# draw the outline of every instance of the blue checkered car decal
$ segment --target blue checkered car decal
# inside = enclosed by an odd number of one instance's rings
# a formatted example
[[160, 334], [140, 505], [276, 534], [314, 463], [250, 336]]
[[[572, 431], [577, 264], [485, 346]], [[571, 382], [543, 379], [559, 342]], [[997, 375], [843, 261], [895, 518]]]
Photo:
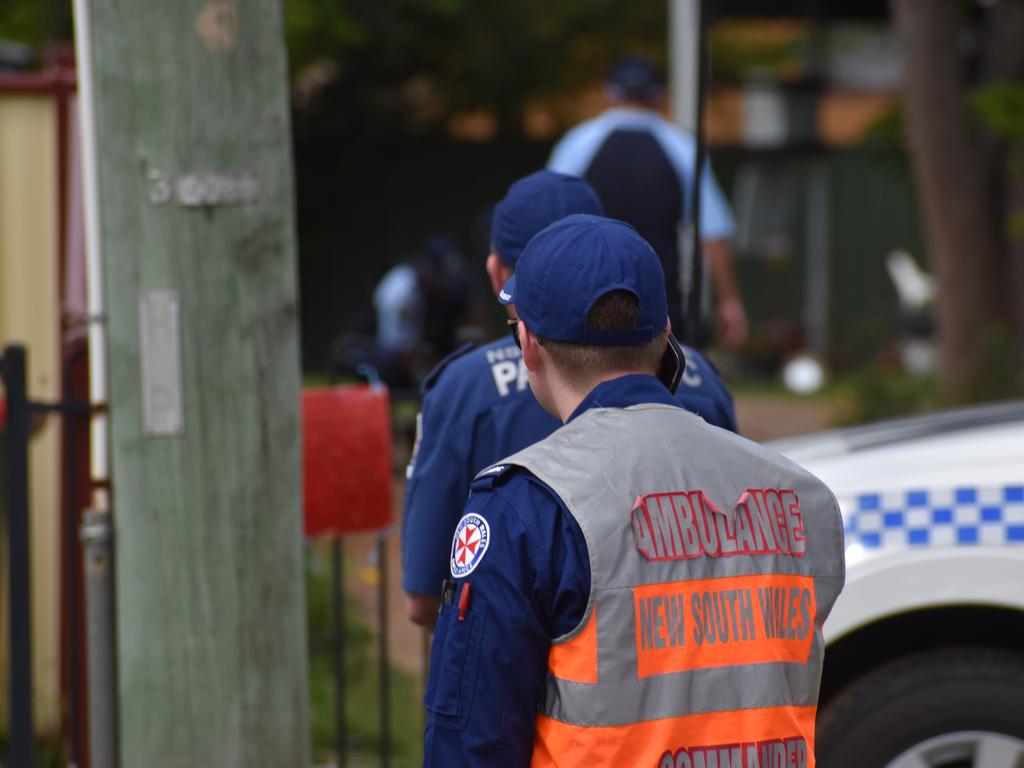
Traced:
[[845, 528], [847, 545], [858, 543], [866, 549], [880, 549], [937, 546], [1008, 545], [1024, 545], [1024, 485], [987, 487], [964, 487], [934, 490], [907, 490], [860, 494], [846, 512]]

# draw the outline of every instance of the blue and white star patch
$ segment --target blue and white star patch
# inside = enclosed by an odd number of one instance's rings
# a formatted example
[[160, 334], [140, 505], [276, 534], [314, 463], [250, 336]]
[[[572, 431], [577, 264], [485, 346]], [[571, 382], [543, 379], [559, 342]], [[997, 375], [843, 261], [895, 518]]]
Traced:
[[480, 515], [470, 513], [463, 516], [456, 528], [451, 549], [450, 570], [453, 578], [465, 577], [474, 570], [481, 561], [489, 544], [489, 526], [486, 520]]

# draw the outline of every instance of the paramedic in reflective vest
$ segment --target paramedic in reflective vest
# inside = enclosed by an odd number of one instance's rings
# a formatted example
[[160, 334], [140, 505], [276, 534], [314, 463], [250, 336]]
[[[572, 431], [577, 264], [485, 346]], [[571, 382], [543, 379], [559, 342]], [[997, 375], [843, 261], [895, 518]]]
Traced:
[[[441, 585], [449, 570], [446, 551], [475, 474], [486, 466], [549, 435], [561, 423], [542, 409], [529, 390], [525, 366], [510, 334], [483, 346], [459, 350], [436, 367], [424, 382], [421, 413], [418, 420], [416, 446], [408, 469], [402, 529], [403, 582], [409, 619], [430, 628], [436, 619]], [[492, 251], [485, 266], [495, 295], [511, 275], [522, 250], [531, 237], [556, 220], [573, 213], [602, 213], [600, 202], [584, 179], [541, 170], [513, 183], [495, 209], [492, 219]], [[713, 424], [736, 431], [732, 398], [713, 367], [698, 352], [684, 347], [686, 363], [677, 396], [684, 406]]]
[[434, 640], [426, 702], [429, 714], [424, 743], [425, 766], [517, 766], [685, 768], [713, 766], [814, 766], [814, 723], [823, 655], [822, 626], [844, 582], [843, 530], [836, 500], [822, 483], [784, 457], [688, 414], [653, 375], [667, 346], [667, 312], [662, 270], [652, 249], [627, 223], [574, 214], [546, 228], [528, 243], [501, 300], [516, 307], [518, 336], [532, 389], [542, 406], [565, 423], [549, 437], [478, 473], [448, 553], [450, 570]]

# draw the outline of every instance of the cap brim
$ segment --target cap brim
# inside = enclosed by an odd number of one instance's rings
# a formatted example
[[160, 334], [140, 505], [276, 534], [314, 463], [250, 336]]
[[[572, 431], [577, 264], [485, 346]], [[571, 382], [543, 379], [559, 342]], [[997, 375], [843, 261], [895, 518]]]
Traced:
[[509, 278], [500, 290], [498, 294], [498, 302], [503, 305], [515, 304], [515, 284], [516, 278], [514, 274], [513, 276]]

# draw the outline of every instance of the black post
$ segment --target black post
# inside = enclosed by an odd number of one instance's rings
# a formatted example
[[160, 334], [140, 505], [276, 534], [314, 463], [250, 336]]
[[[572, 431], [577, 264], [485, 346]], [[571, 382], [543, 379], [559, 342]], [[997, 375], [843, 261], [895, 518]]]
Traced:
[[378, 566], [380, 575], [379, 582], [379, 659], [381, 762], [382, 768], [389, 768], [391, 747], [390, 729], [389, 674], [387, 640], [388, 634], [387, 571], [387, 541], [385, 533], [379, 533], [378, 538]]
[[[63, 420], [62, 455], [64, 500], [62, 534], [65, 557], [63, 586], [67, 613], [64, 619], [63, 638], [67, 655], [68, 698], [67, 713], [68, 764], [77, 764], [84, 759], [83, 729], [86, 724], [81, 705], [82, 687], [80, 678], [82, 673], [81, 656], [76, 646], [83, 623], [82, 602], [80, 598], [82, 590], [82, 558], [76, 533], [79, 526], [76, 493], [76, 450], [79, 438], [78, 418], [87, 415], [87, 411], [77, 417], [72, 414]], [[62, 370], [62, 399], [66, 404], [74, 396], [73, 369], [76, 362], [86, 357], [88, 347], [83, 342], [64, 354]]]
[[708, 75], [707, 28], [708, 4], [706, 0], [698, 0], [699, 29], [698, 34], [698, 56], [695, 125], [695, 167], [693, 184], [690, 190], [691, 197], [692, 241], [691, 276], [686, 304], [686, 317], [685, 340], [697, 347], [703, 339], [702, 316], [702, 304], [704, 276], [704, 258], [700, 224], [702, 183], [706, 158], [706, 140], [704, 128], [705, 96]]
[[8, 543], [10, 709], [9, 764], [14, 768], [31, 768], [35, 765], [33, 721], [32, 715], [30, 575], [29, 565], [28, 466], [28, 445], [30, 426], [30, 405], [27, 397], [26, 374], [26, 352], [23, 346], [7, 346], [2, 361], [2, 372], [5, 386], [8, 412], [5, 439], [5, 488]]
[[346, 698], [344, 656], [345, 634], [344, 617], [344, 582], [342, 544], [340, 535], [336, 534], [332, 540], [332, 597], [334, 632], [335, 713], [336, 719], [336, 747], [338, 768], [345, 768], [347, 764], [347, 733], [345, 703]]

